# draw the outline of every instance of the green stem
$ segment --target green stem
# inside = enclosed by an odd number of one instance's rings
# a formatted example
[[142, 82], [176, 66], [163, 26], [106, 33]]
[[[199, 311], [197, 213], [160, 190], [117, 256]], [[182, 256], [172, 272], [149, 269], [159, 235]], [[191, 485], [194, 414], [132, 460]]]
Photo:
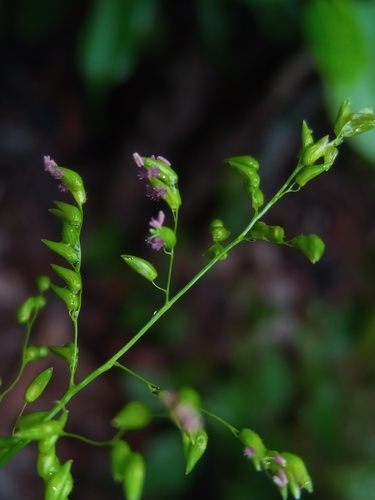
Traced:
[[203, 413], [204, 413], [215, 419], [225, 426], [234, 434], [237, 439], [239, 435], [239, 430], [238, 430], [232, 426], [224, 420], [216, 415], [202, 408], [198, 409]]
[[[165, 304], [167, 304], [169, 300], [172, 274], [173, 269], [174, 257], [175, 253], [173, 248], [170, 253], [170, 258], [168, 274], [167, 280]], [[174, 220], [174, 233], [177, 234], [178, 220], [178, 210], [174, 211], [172, 211]]]
[[152, 394], [155, 389], [159, 389], [159, 387], [136, 373], [130, 369], [123, 365], [115, 361], [114, 366], [118, 367], [127, 372], [142, 382], [146, 384]]
[[69, 437], [80, 440], [86, 443], [96, 446], [110, 446], [113, 442], [113, 440], [103, 441], [97, 441], [89, 439], [77, 434], [64, 432], [64, 433], [60, 435], [64, 437]]

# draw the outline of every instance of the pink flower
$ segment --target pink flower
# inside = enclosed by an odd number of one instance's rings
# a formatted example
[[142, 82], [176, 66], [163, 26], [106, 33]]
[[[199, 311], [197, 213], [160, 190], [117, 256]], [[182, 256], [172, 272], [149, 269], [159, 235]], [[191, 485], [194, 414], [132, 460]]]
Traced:
[[168, 160], [161, 156], [159, 156], [158, 155], [157, 160], [159, 160], [165, 163], [166, 165], [171, 166], [171, 164]]
[[163, 211], [159, 211], [157, 219], [152, 218], [150, 222], [149, 223], [150, 226], [156, 229], [160, 228], [163, 224], [165, 219], [165, 215]]
[[282, 467], [285, 467], [287, 462], [285, 458], [280, 455], [281, 454], [276, 453], [273, 458], [274, 462], [278, 465]]
[[252, 447], [245, 447], [244, 450], [244, 456], [245, 456], [249, 459], [253, 458], [256, 454], [255, 449]]
[[143, 167], [144, 165], [143, 159], [142, 158], [138, 153], [134, 153], [133, 156], [134, 159], [137, 166], [139, 167]]
[[288, 479], [284, 470], [280, 469], [277, 474], [278, 475], [273, 476], [273, 482], [280, 488], [286, 488], [286, 487], [288, 483]]
[[60, 170], [59, 170], [58, 166], [55, 161], [48, 156], [44, 156], [44, 162], [45, 170], [49, 172], [53, 177], [57, 179], [61, 179], [64, 175], [64, 173]]
[[148, 236], [146, 239], [146, 243], [150, 245], [153, 250], [157, 250], [158, 251], [164, 247], [165, 245], [165, 243], [163, 239], [159, 237], [155, 236]]

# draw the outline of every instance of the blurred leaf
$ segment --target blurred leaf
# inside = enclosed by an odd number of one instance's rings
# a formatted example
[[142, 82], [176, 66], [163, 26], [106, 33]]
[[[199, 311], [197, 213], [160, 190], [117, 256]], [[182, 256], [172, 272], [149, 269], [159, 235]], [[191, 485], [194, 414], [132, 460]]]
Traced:
[[25, 446], [27, 445], [29, 441], [13, 437], [0, 437], [0, 468], [2, 467], [15, 455]]
[[[374, 28], [375, 12], [375, 6], [373, 2], [343, 0], [339, 2], [334, 2], [326, 0], [314, 0], [306, 7], [304, 19], [304, 27], [307, 41], [323, 80], [325, 88], [327, 106], [333, 123], [341, 103], [347, 98], [351, 98], [354, 113], [361, 109], [375, 104], [375, 68], [373, 62], [375, 58], [375, 32]], [[375, 164], [375, 131], [358, 136], [348, 141], [357, 151]]]
[[91, 11], [81, 34], [80, 44], [78, 50], [78, 60], [79, 68], [88, 85], [95, 91], [101, 91], [114, 84], [121, 82], [130, 76], [138, 60], [140, 53], [150, 34], [154, 24], [157, 4], [157, 0], [93, 0]]

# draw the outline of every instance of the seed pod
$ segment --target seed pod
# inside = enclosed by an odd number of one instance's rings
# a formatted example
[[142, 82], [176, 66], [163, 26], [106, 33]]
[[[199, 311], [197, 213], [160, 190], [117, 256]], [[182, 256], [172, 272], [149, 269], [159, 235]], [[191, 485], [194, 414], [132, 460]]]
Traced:
[[32, 361], [38, 359], [43, 359], [47, 357], [49, 351], [47, 346], [28, 346], [25, 351], [25, 356], [24, 358], [26, 362]]
[[52, 421], [43, 422], [32, 427], [26, 427], [18, 430], [15, 434], [15, 436], [21, 438], [31, 440], [42, 440], [47, 438], [51, 436], [60, 435], [62, 431], [62, 427], [60, 422], [56, 420], [50, 420]]
[[53, 284], [51, 284], [51, 288], [65, 303], [69, 312], [78, 310], [80, 301], [79, 296], [74, 293], [67, 288], [63, 288]]
[[128, 444], [124, 440], [119, 440], [114, 443], [111, 448], [110, 462], [112, 474], [115, 481], [123, 481], [124, 477], [125, 464], [125, 460], [128, 455], [131, 454], [131, 450]]
[[173, 211], [178, 210], [182, 203], [180, 193], [176, 186], [168, 186], [165, 182], [153, 177], [148, 180], [153, 188], [163, 188], [166, 190], [166, 194], [163, 197], [164, 200]]
[[38, 447], [39, 453], [48, 455], [51, 454], [55, 453], [55, 444], [59, 437], [59, 436], [60, 435], [56, 434], [47, 437], [38, 441]]
[[250, 238], [256, 240], [263, 240], [275, 243], [282, 243], [284, 240], [284, 229], [279, 226], [270, 226], [262, 222], [257, 221], [254, 225], [249, 234]]
[[152, 282], [157, 278], [158, 274], [156, 270], [152, 264], [146, 260], [141, 258], [129, 255], [120, 255], [126, 263], [139, 274], [148, 280]]
[[330, 168], [323, 164], [321, 165], [313, 165], [309, 167], [304, 168], [299, 172], [295, 178], [295, 182], [301, 187], [302, 187], [308, 182], [322, 173], [327, 171]]
[[293, 247], [300, 249], [309, 260], [313, 263], [319, 261], [324, 251], [325, 247], [324, 242], [316, 235], [312, 234], [310, 235], [300, 235], [293, 238], [290, 242]]
[[[48, 347], [50, 351], [51, 352], [55, 355], [61, 358], [66, 360], [68, 363], [70, 367], [72, 363], [74, 358], [74, 352], [75, 348], [74, 343], [71, 342], [66, 344], [62, 346], [50, 346]], [[78, 345], [77, 347], [77, 355], [78, 353]]]
[[327, 145], [328, 145], [329, 137], [328, 135], [323, 137], [314, 144], [311, 145], [306, 148], [302, 156], [302, 164], [305, 166], [310, 166], [314, 164], [318, 159], [324, 156]]
[[244, 185], [245, 192], [252, 198], [252, 206], [255, 211], [257, 211], [264, 203], [264, 197], [262, 192], [259, 188], [255, 188], [250, 185], [249, 183], [245, 182]]
[[202, 456], [207, 448], [208, 438], [206, 431], [203, 429], [199, 429], [194, 434], [194, 440], [191, 444], [187, 451], [186, 458], [186, 468], [185, 473], [188, 474], [192, 471], [196, 464]]
[[67, 244], [62, 242], [55, 242], [50, 240], [42, 239], [42, 242], [49, 248], [56, 253], [60, 255], [68, 261], [71, 265], [75, 265], [79, 259], [77, 252], [74, 248]]
[[168, 165], [164, 161], [157, 159], [142, 157], [143, 163], [145, 168], [150, 169], [159, 169], [159, 173], [157, 177], [169, 186], [177, 187], [178, 176], [174, 170]]
[[65, 175], [61, 178], [61, 182], [67, 185], [70, 191], [75, 199], [77, 203], [80, 207], [86, 202], [86, 194], [83, 183], [82, 178], [75, 171], [65, 168], [58, 166], [59, 171], [60, 171]]
[[53, 201], [58, 208], [59, 209], [50, 209], [49, 211], [53, 214], [57, 216], [61, 219], [77, 227], [81, 227], [83, 218], [82, 211], [78, 208], [76, 206], [59, 201]]
[[[207, 258], [211, 259], [211, 260], [218, 256], [219, 254], [223, 252], [224, 248], [217, 242], [215, 242], [215, 244], [205, 251], [203, 255]], [[218, 259], [221, 260], [225, 260], [228, 256], [226, 252]]]
[[221, 220], [217, 219], [215, 219], [215, 220], [211, 222], [210, 227], [211, 234], [214, 242], [217, 241], [223, 241], [229, 237], [230, 233], [224, 226], [224, 225]]
[[142, 493], [145, 475], [145, 465], [143, 457], [140, 453], [132, 452], [126, 457], [124, 465], [123, 482], [123, 486], [125, 495], [128, 500], [140, 500]]
[[17, 321], [22, 324], [28, 322], [32, 313], [37, 311], [45, 306], [46, 302], [45, 298], [41, 296], [37, 296], [35, 297], [31, 297], [26, 300], [19, 308], [17, 312]]
[[72, 460], [70, 460], [61, 465], [57, 472], [46, 481], [45, 488], [45, 500], [59, 500], [67, 498], [73, 487], [73, 483], [72, 476], [70, 472]]
[[76, 250], [79, 255], [80, 249], [80, 237], [79, 228], [70, 224], [69, 222], [63, 222], [62, 227], [62, 232], [63, 242], [69, 245]]
[[57, 473], [60, 467], [60, 463], [55, 453], [44, 454], [40, 453], [39, 452], [37, 460], [37, 471], [40, 477], [41, 477], [45, 480], [47, 480], [52, 476]]
[[37, 277], [37, 287], [39, 292], [42, 293], [48, 290], [50, 286], [51, 281], [49, 277], [42, 275]]
[[53, 372], [53, 368], [52, 367], [45, 370], [36, 377], [29, 385], [26, 390], [24, 395], [24, 399], [26, 403], [31, 403], [35, 401], [43, 392], [50, 380]]
[[280, 454], [286, 461], [286, 465], [283, 470], [284, 470], [288, 479], [288, 484], [291, 492], [296, 499], [300, 498], [300, 488], [305, 488], [310, 494], [313, 490], [313, 486], [312, 481], [308, 473], [305, 465], [301, 458], [291, 453], [287, 452], [284, 452]]
[[111, 422], [114, 427], [124, 430], [136, 429], [144, 427], [148, 424], [151, 418], [151, 414], [149, 408], [145, 404], [140, 401], [131, 401], [126, 405], [119, 411]]
[[44, 423], [44, 422], [47, 417], [49, 413], [50, 412], [44, 411], [40, 411], [42, 412], [35, 412], [25, 415], [18, 417], [16, 421], [15, 426], [18, 430], [35, 427], [37, 425]]
[[50, 264], [54, 270], [61, 278], [65, 280], [69, 289], [74, 292], [78, 292], [82, 287], [82, 282], [80, 274], [74, 271], [61, 266], [54, 264]]
[[267, 456], [267, 450], [263, 443], [262, 439], [254, 432], [250, 429], [246, 428], [242, 429], [238, 437], [245, 446], [245, 447], [253, 449], [254, 455], [250, 458], [256, 470], [260, 471], [261, 467], [261, 463]]
[[177, 242], [176, 234], [173, 230], [168, 227], [164, 226], [159, 227], [161, 228], [154, 229], [150, 228], [150, 234], [160, 237], [164, 242], [165, 244], [165, 248], [168, 250], [172, 250], [175, 246]]
[[235, 156], [237, 157], [233, 157], [225, 159], [224, 161], [229, 164], [233, 167], [238, 169], [238, 170], [242, 168], [243, 167], [249, 167], [254, 169], [257, 170], [259, 169], [259, 162], [250, 156]]

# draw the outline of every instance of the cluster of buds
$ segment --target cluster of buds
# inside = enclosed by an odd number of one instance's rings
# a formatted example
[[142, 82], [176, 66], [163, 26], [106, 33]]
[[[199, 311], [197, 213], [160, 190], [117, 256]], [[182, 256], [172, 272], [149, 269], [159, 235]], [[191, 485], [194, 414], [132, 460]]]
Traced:
[[286, 500], [288, 496], [288, 489], [296, 500], [299, 500], [302, 488], [306, 489], [309, 493], [313, 491], [313, 487], [311, 479], [301, 458], [289, 452], [282, 452], [272, 451], [267, 449], [258, 435], [250, 429], [246, 428], [240, 431], [239, 436], [240, 441], [244, 444], [244, 456], [251, 460], [254, 466], [257, 471], [266, 470], [271, 474], [273, 482], [277, 485], [283, 499]]
[[210, 259], [212, 259], [220, 255], [219, 260], [225, 260], [227, 257], [227, 253], [223, 253], [224, 249], [220, 242], [224, 241], [229, 237], [230, 233], [225, 227], [222, 221], [218, 219], [214, 219], [210, 225], [210, 230], [213, 241], [214, 244], [208, 249], [204, 252], [204, 256]]

